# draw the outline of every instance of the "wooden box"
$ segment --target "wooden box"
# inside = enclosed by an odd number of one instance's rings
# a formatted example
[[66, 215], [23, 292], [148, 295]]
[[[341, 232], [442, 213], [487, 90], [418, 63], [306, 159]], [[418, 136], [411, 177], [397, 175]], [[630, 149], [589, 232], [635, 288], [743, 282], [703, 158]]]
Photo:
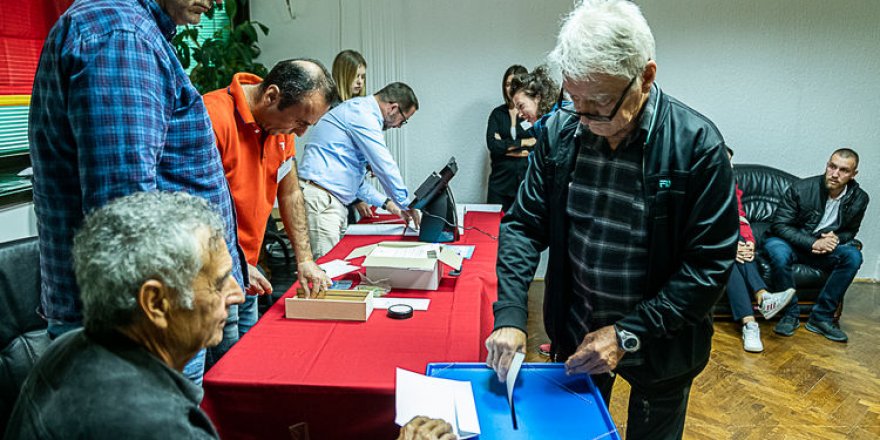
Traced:
[[285, 299], [285, 317], [289, 319], [334, 320], [367, 321], [373, 310], [372, 300], [373, 296], [371, 291], [350, 290], [328, 290], [322, 297], [309, 299], [299, 296]]

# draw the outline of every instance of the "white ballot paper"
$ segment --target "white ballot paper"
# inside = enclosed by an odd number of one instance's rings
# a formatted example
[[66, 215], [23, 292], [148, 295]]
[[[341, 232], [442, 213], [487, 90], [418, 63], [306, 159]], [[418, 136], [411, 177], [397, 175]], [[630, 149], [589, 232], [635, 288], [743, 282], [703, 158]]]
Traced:
[[513, 398], [513, 393], [517, 377], [523, 363], [526, 354], [520, 352], [516, 352], [513, 358], [509, 369], [506, 376], [506, 382], [508, 401], [511, 411], [511, 415], [515, 429], [517, 429], [517, 424]]
[[395, 423], [402, 426], [417, 416], [425, 416], [443, 420], [450, 424], [458, 438], [465, 439], [480, 435], [480, 428], [471, 383], [467, 381], [461, 381], [431, 377], [397, 368], [396, 373], [396, 414]]
[[326, 272], [326, 273], [331, 279], [341, 275], [359, 270], [359, 267], [350, 264], [343, 260], [337, 259], [331, 261], [320, 264], [319, 267]]
[[387, 309], [391, 306], [400, 304], [407, 305], [413, 308], [414, 311], [427, 311], [431, 299], [421, 298], [395, 298], [381, 297], [372, 299], [373, 309]]

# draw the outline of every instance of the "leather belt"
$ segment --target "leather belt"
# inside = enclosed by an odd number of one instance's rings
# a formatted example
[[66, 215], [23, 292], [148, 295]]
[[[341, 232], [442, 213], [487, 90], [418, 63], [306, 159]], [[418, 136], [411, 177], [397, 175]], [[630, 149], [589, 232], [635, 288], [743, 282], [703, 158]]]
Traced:
[[306, 183], [319, 189], [325, 192], [330, 193], [327, 189], [323, 187], [319, 184], [311, 180], [304, 179], [300, 179], [301, 181]]

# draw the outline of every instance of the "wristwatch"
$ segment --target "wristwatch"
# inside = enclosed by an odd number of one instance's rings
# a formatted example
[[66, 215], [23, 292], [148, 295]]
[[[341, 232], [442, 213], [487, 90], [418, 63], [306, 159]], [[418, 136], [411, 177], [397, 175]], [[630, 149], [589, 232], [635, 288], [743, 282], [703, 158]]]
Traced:
[[389, 198], [387, 198], [380, 207], [384, 210], [388, 210], [388, 205], [391, 201], [391, 199]]
[[617, 335], [618, 343], [619, 347], [624, 351], [628, 353], [634, 353], [640, 349], [640, 339], [634, 334], [626, 330], [620, 329], [615, 324], [614, 328]]

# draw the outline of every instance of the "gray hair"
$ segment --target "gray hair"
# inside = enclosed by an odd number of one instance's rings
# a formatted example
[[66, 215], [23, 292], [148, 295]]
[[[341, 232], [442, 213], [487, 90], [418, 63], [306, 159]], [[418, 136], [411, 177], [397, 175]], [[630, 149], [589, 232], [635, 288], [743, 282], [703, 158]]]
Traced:
[[655, 42], [651, 31], [638, 6], [627, 0], [584, 0], [564, 19], [555, 47], [548, 57], [551, 64], [560, 71], [565, 77], [580, 80], [590, 79], [594, 74], [605, 74], [629, 79], [641, 73], [648, 61], [655, 58]]
[[194, 295], [191, 284], [203, 266], [202, 256], [203, 245], [196, 231], [208, 229], [210, 247], [223, 240], [224, 223], [203, 199], [183, 193], [140, 192], [116, 199], [87, 216], [81, 228], [74, 238], [73, 251], [74, 269], [83, 304], [84, 324], [88, 331], [102, 332], [135, 323], [139, 289], [146, 280], [156, 279], [177, 293], [178, 303], [183, 308], [192, 309]]

